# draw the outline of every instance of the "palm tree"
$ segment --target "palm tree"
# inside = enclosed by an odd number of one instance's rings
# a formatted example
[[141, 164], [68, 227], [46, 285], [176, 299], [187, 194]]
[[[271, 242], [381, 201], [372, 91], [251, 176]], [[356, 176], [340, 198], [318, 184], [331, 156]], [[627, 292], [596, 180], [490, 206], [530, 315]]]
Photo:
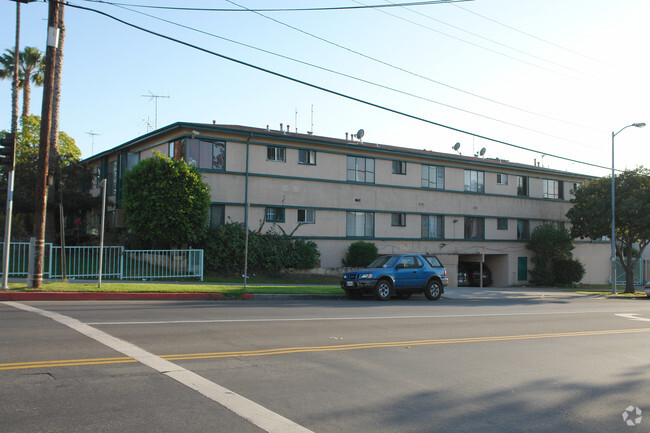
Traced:
[[[38, 86], [43, 85], [44, 75], [44, 54], [37, 47], [25, 47], [24, 51], [19, 54], [19, 88], [23, 88], [23, 106], [21, 118], [29, 115], [31, 88], [31, 83]], [[15, 50], [6, 49], [4, 54], [0, 58], [0, 78], [4, 79], [11, 78], [13, 74], [13, 69]]]

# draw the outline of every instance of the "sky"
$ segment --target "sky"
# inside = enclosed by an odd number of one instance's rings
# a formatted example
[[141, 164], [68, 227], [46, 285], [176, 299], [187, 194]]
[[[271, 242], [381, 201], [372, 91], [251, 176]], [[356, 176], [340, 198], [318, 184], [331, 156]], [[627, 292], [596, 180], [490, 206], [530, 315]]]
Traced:
[[[611, 170], [612, 134], [635, 122], [650, 122], [650, 3], [646, 0], [480, 0], [402, 7], [256, 12], [250, 10], [389, 5], [388, 0], [123, 0], [119, 3], [73, 0], [68, 4], [93, 9], [199, 48], [195, 48], [142, 31], [95, 12], [66, 6], [64, 57], [60, 128], [73, 138], [85, 158], [114, 147], [157, 128], [181, 121], [240, 125], [276, 129], [289, 124], [292, 131], [336, 138], [364, 129], [363, 141], [449, 153], [456, 142], [462, 155], [475, 155], [485, 148], [484, 156], [597, 176], [607, 176]], [[616, 169], [633, 169], [640, 165], [650, 166], [650, 126], [642, 129], [628, 128], [615, 136]], [[33, 46], [45, 51], [47, 32], [47, 2], [39, 1], [22, 5], [20, 47]], [[0, 50], [15, 46], [15, 2], [0, 0]], [[0, 129], [11, 128], [11, 81], [3, 79], [0, 83]], [[365, 104], [220, 57], [214, 53], [369, 103]], [[228, 11], [190, 11], [138, 7], [134, 5], [232, 9]], [[32, 88], [31, 113], [41, 115], [42, 88]]]

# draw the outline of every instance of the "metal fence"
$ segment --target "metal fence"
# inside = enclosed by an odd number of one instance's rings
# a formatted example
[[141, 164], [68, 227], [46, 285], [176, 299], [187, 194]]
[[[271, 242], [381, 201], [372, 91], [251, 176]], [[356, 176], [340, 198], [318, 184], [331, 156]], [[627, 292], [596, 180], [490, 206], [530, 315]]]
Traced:
[[[173, 279], [196, 278], [203, 280], [203, 273], [204, 253], [202, 249], [175, 250], [127, 250], [121, 246], [104, 246], [102, 261], [102, 278], [113, 279]], [[65, 246], [65, 277], [70, 278], [93, 279], [99, 277], [99, 246]], [[8, 277], [26, 277], [28, 273], [29, 253], [29, 243], [10, 243], [10, 249]], [[61, 247], [45, 243], [45, 253], [43, 263], [43, 276], [51, 278], [63, 278], [63, 272]], [[0, 253], [0, 258], [3, 254], [4, 247]]]

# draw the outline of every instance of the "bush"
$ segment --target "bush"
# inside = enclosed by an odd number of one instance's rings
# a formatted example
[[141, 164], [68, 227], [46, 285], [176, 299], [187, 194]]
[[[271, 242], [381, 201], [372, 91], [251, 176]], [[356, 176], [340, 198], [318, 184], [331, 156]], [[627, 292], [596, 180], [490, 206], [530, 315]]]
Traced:
[[350, 267], [365, 267], [378, 257], [378, 250], [375, 244], [370, 242], [359, 241], [354, 243], [349, 246], [345, 256], [342, 260], [343, 266]]
[[580, 281], [581, 281], [585, 273], [585, 269], [582, 263], [578, 259], [558, 259], [553, 261], [552, 268], [553, 280], [556, 285], [571, 285]]
[[[272, 273], [280, 272], [283, 268], [310, 269], [317, 266], [319, 254], [316, 243], [299, 239], [294, 239], [290, 236], [272, 231], [261, 234], [249, 230], [248, 255], [248, 271], [262, 271]], [[243, 273], [244, 269], [246, 232], [243, 223], [228, 223], [208, 231], [204, 245], [206, 270], [228, 275]]]

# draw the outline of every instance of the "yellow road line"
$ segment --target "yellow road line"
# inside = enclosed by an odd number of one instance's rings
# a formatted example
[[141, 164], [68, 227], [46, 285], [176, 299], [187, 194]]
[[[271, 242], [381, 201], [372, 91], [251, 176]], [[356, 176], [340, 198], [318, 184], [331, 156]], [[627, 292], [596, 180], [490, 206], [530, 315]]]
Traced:
[[[637, 328], [635, 329], [628, 329], [593, 331], [582, 331], [555, 333], [483, 337], [476, 337], [388, 342], [350, 344], [326, 346], [293, 347], [258, 350], [186, 354], [163, 355], [159, 357], [167, 360], [188, 360], [278, 355], [299, 353], [355, 350], [377, 348], [388, 348], [395, 347], [488, 342], [527, 340], [589, 336], [643, 333], [650, 332], [650, 328]], [[113, 358], [101, 358], [9, 363], [0, 364], [0, 370], [8, 370], [93, 365], [127, 363], [137, 362], [129, 357], [115, 357]]]

